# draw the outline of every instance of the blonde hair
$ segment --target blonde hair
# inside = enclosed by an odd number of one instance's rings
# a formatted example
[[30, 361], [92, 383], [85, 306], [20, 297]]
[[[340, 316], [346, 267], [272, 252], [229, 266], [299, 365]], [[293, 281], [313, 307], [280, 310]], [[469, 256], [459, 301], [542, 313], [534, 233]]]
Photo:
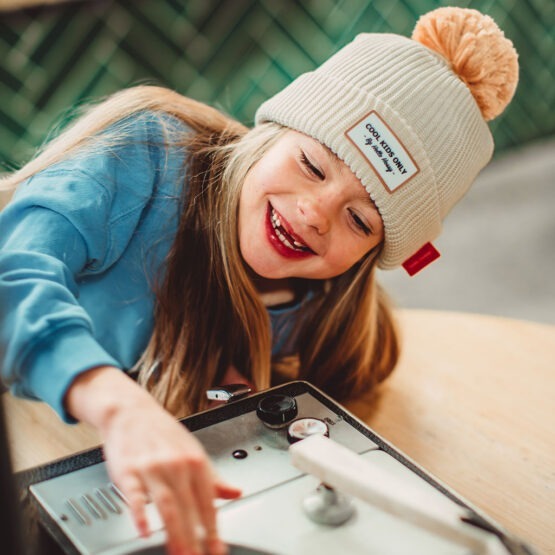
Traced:
[[342, 400], [363, 394], [372, 389], [389, 375], [395, 366], [399, 355], [398, 332], [394, 321], [391, 302], [375, 278], [375, 260], [380, 252], [374, 251], [344, 274], [330, 280], [317, 300], [302, 330], [299, 342], [303, 347], [300, 353], [300, 377], [313, 383], [337, 399]]
[[[155, 324], [151, 339], [137, 365], [139, 381], [173, 414], [180, 416], [206, 407], [205, 390], [221, 380], [232, 363], [261, 390], [281, 379], [284, 366], [291, 366], [291, 359], [271, 359], [271, 332], [269, 318], [241, 256], [237, 233], [239, 197], [246, 174], [286, 129], [270, 122], [250, 130], [214, 109], [163, 88], [142, 86], [120, 92], [90, 110], [50, 144], [30, 163], [1, 182], [2, 188], [9, 188], [82, 148], [104, 148], [108, 143], [125, 141], [126, 137], [101, 133], [111, 125], [134, 113], [146, 111], [173, 115], [191, 128], [192, 132], [181, 136], [166, 134], [166, 142], [188, 148], [186, 185], [183, 194], [187, 196], [177, 233], [156, 286]], [[389, 303], [374, 279], [374, 263], [377, 252], [371, 252], [346, 273], [330, 280], [311, 282], [313, 295], [303, 306], [303, 313], [297, 323], [299, 354], [293, 361], [298, 377], [308, 379], [339, 399], [361, 393], [385, 378], [394, 368], [398, 355], [398, 341]]]
[[[239, 201], [242, 185], [249, 170], [283, 132], [283, 128], [267, 125], [255, 128], [235, 142], [219, 144], [196, 135], [189, 143], [190, 152], [188, 194], [192, 199], [185, 208], [174, 243], [167, 259], [167, 267], [163, 285], [158, 288], [154, 333], [141, 361], [139, 379], [166, 408], [176, 415], [183, 415], [206, 406], [205, 391], [223, 377], [229, 365], [234, 363], [260, 390], [269, 387], [271, 342], [269, 318], [244, 264], [240, 253], [237, 234]], [[175, 306], [175, 297], [180, 297], [179, 307]]]

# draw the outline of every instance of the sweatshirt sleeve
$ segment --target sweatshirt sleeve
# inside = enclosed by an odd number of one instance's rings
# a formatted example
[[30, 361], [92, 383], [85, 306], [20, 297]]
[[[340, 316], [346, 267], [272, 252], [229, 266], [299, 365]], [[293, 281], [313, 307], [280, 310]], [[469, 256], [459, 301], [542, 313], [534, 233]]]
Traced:
[[126, 123], [127, 140], [119, 145], [81, 153], [38, 174], [19, 187], [12, 201], [0, 214], [0, 363], [3, 381], [15, 395], [42, 400], [50, 404], [64, 420], [73, 421], [63, 407], [65, 393], [75, 378], [84, 371], [102, 365], [121, 367], [120, 363], [107, 353], [96, 340], [91, 318], [79, 303], [78, 281], [80, 277], [103, 272], [118, 261], [135, 230], [160, 176], [159, 159], [164, 157], [156, 146], [161, 130], [157, 130], [157, 140], [153, 140], [153, 118], [137, 117], [132, 126]]

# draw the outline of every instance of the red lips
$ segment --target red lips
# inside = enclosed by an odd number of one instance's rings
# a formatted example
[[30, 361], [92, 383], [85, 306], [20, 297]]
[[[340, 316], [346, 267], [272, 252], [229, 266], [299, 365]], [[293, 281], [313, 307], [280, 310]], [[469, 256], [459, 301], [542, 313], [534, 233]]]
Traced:
[[[315, 253], [307, 246], [304, 247], [309, 250], [303, 250], [292, 248], [285, 244], [278, 236], [272, 222], [272, 212], [273, 208], [270, 203], [268, 206], [265, 226], [269, 242], [278, 253], [285, 258], [296, 259], [306, 258], [311, 256]], [[280, 227], [284, 232], [283, 234], [288, 242], [292, 244], [294, 240], [305, 245], [304, 241], [293, 233], [281, 214], [278, 214], [281, 223]]]

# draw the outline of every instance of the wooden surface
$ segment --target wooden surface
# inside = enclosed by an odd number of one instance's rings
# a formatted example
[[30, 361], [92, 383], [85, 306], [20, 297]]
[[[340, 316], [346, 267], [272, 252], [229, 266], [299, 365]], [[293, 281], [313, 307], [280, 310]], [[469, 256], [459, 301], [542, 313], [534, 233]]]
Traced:
[[[403, 340], [403, 354], [398, 367], [376, 396], [349, 403], [348, 408], [409, 457], [510, 531], [531, 543], [541, 553], [555, 555], [555, 327], [532, 323], [477, 315], [422, 311], [401, 311], [399, 315]], [[82, 425], [67, 427], [43, 404], [14, 399], [5, 395], [6, 408], [15, 469], [25, 469], [97, 445], [99, 439], [92, 430]]]
[[64, 424], [53, 410], [43, 403], [16, 398], [5, 392], [3, 399], [11, 448], [12, 464], [15, 471], [23, 470], [44, 464], [63, 457], [98, 446], [100, 442], [95, 430], [86, 424], [70, 425]]
[[401, 316], [404, 350], [400, 364], [372, 403], [363, 400], [348, 404], [349, 409], [376, 431], [415, 461], [510, 531], [528, 541], [542, 553], [555, 554], [555, 327], [487, 316], [419, 311], [402, 311]]

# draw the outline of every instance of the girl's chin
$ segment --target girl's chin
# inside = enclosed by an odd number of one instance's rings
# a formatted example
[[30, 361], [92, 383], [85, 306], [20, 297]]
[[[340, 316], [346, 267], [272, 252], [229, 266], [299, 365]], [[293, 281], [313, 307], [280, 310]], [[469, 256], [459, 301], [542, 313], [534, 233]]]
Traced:
[[292, 269], [288, 267], [287, 261], [283, 261], [279, 260], [275, 261], [264, 261], [259, 258], [254, 259], [244, 258], [242, 259], [244, 260], [248, 271], [251, 277], [255, 281], [273, 281], [277, 282], [294, 278], [299, 276], [293, 274]]
[[260, 253], [266, 247], [267, 254], [271, 255], [273, 254], [269, 247], [257, 245], [247, 245], [246, 248], [240, 248], [241, 255], [246, 266], [253, 278], [270, 279], [282, 279], [290, 276], [286, 274], [287, 270], [287, 260], [281, 260], [281, 257], [275, 256], [261, 257]]
[[283, 267], [279, 268], [274, 268], [263, 265], [257, 264], [249, 264], [247, 260], [247, 266], [250, 272], [253, 279], [258, 280], [277, 281], [291, 278], [294, 276], [289, 275], [285, 272]]

